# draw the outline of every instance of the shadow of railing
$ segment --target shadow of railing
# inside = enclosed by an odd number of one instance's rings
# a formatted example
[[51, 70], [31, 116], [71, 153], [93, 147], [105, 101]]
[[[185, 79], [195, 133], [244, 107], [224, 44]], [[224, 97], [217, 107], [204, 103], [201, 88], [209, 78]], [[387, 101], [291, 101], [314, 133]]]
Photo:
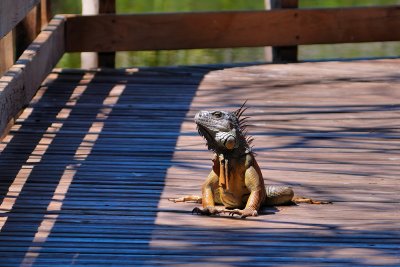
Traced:
[[[14, 265], [32, 266], [41, 258], [54, 254], [54, 238], [69, 253], [76, 243], [59, 240], [59, 233], [74, 228], [76, 233], [83, 233], [89, 229], [99, 229], [105, 221], [112, 229], [113, 220], [121, 216], [132, 216], [126, 232], [137, 231], [136, 225], [147, 225], [152, 228], [166, 173], [170, 165], [181, 126], [200, 82], [208, 70], [200, 69], [189, 71], [165, 68], [127, 71], [115, 71], [86, 74], [78, 71], [62, 72], [48, 86], [39, 100], [31, 106], [32, 112], [21, 124], [19, 128], [10, 132], [13, 136], [1, 154], [2, 173], [1, 178], [2, 213], [1, 242], [5, 243], [8, 239], [16, 241], [7, 247], [2, 246], [1, 254], [14, 253], [20, 257], [5, 257]], [[138, 248], [145, 249], [151, 236], [144, 237], [142, 232], [143, 241], [137, 244]], [[93, 234], [91, 240], [81, 239], [90, 242], [101, 237], [102, 230]], [[73, 260], [80, 252], [68, 254]], [[20, 232], [17, 237], [9, 233]], [[96, 253], [97, 249], [93, 247], [92, 252]]]

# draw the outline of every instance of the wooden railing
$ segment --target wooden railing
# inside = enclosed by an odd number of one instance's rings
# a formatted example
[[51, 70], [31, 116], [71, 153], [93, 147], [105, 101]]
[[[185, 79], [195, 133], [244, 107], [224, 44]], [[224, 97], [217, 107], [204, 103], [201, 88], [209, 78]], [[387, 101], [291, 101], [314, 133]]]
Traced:
[[[287, 50], [289, 62], [295, 59], [297, 45], [386, 41], [400, 41], [400, 6], [314, 9], [299, 9], [293, 8], [258, 11], [144, 14], [119, 15], [115, 14], [103, 14], [91, 16], [73, 15], [59, 15], [53, 18], [16, 62], [0, 80], [0, 134], [6, 132], [7, 127], [29, 102], [44, 79], [65, 52], [100, 52], [100, 62], [105, 58], [107, 63], [100, 63], [100, 66], [114, 66], [114, 51], [211, 48], [273, 46], [282, 51]], [[47, 1], [0, 0], [0, 38], [7, 44], [7, 37], [3, 38], [21, 21], [30, 10], [41, 2], [48, 11]], [[98, 13], [104, 13], [102, 6], [108, 5], [107, 12], [115, 13], [115, 0], [101, 0]], [[5, 60], [10, 53], [0, 49], [1, 61], [6, 61], [5, 70], [12, 60]], [[27, 31], [33, 31], [38, 28], [27, 22]], [[280, 0], [289, 3], [298, 3], [294, 0]]]
[[[35, 69], [40, 66], [34, 63], [34, 66], [29, 62], [22, 63], [24, 59], [31, 58], [33, 63], [39, 60], [33, 60], [34, 55], [29, 55], [30, 51], [25, 51], [38, 35], [42, 27], [46, 26], [51, 16], [49, 0], [33, 0], [29, 1], [23, 0], [1, 0], [0, 3], [0, 98], [0, 138], [5, 134], [25, 105], [30, 101], [44, 77], [48, 74], [49, 69], [45, 68], [41, 71]], [[15, 59], [21, 56], [20, 61], [15, 62]], [[32, 85], [28, 84], [32, 81]], [[55, 66], [52, 63], [51, 67]]]
[[2, 0], [0, 3], [0, 76], [10, 67], [14, 64], [16, 58], [18, 58], [39, 33], [42, 27], [47, 24], [51, 16], [49, 0], [34, 0], [30, 1], [22, 0]]
[[67, 18], [66, 33], [66, 52], [90, 51], [106, 52], [113, 51], [123, 51], [180, 49], [243, 47], [256, 47], [268, 45], [275, 46], [288, 46], [299, 45], [385, 41], [394, 41], [400, 39], [400, 8], [392, 7], [374, 7], [370, 8], [323, 9], [303, 10], [290, 9], [267, 11], [207, 12], [199, 13], [152, 14], [136, 15], [110, 15], [86, 16], [72, 16]]

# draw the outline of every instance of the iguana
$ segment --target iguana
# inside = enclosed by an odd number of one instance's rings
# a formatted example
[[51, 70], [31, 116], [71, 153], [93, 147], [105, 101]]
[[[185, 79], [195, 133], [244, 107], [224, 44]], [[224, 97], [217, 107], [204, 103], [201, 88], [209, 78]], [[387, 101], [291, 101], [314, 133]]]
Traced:
[[[203, 208], [195, 208], [192, 213], [204, 215], [216, 215], [222, 213], [228, 213], [231, 215], [238, 215], [243, 218], [250, 216], [257, 216], [260, 207], [300, 202], [306, 202], [318, 204], [326, 203], [304, 198], [294, 199], [294, 192], [291, 187], [283, 186], [269, 186], [265, 187], [263, 177], [259, 166], [252, 151], [252, 145], [253, 138], [248, 135], [246, 130], [247, 126], [246, 121], [249, 118], [242, 116], [246, 109], [245, 102], [240, 108], [233, 112], [229, 112], [220, 110], [214, 111], [201, 111], [196, 114], [194, 119], [198, 129], [199, 134], [206, 140], [208, 148], [214, 152], [212, 169], [205, 182], [202, 187], [202, 197], [194, 196], [189, 196], [170, 200], [176, 202], [195, 201], [202, 204]], [[217, 208], [215, 204], [222, 204], [225, 208]]]

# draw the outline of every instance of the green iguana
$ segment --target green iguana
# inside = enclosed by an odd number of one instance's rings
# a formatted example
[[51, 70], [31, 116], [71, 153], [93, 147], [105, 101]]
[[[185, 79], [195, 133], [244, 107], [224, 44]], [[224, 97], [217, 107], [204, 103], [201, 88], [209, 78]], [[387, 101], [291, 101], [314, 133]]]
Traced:
[[[202, 204], [203, 208], [195, 208], [192, 213], [204, 215], [216, 215], [222, 213], [228, 213], [231, 215], [238, 215], [243, 218], [250, 216], [257, 216], [260, 207], [303, 202], [318, 204], [323, 204], [328, 202], [320, 202], [309, 199], [303, 198], [294, 199], [294, 193], [291, 187], [283, 186], [269, 186], [265, 187], [263, 176], [252, 151], [251, 143], [254, 139], [247, 135], [246, 126], [246, 119], [249, 117], [241, 117], [246, 109], [245, 102], [239, 109], [233, 112], [221, 111], [200, 111], [195, 116], [195, 122], [197, 126], [199, 134], [204, 137], [207, 143], [208, 149], [214, 151], [213, 164], [212, 169], [205, 182], [202, 187], [202, 197], [194, 196], [190, 196], [169, 200], [176, 202], [195, 201]], [[225, 208], [217, 208], [214, 204], [222, 204]]]

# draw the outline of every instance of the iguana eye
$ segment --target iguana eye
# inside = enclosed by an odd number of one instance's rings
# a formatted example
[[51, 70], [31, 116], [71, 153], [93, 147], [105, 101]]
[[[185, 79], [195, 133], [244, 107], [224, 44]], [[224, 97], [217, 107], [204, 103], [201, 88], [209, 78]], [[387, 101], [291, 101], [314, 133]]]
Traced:
[[217, 111], [213, 113], [213, 116], [216, 118], [221, 118], [222, 117], [222, 113], [218, 111]]

